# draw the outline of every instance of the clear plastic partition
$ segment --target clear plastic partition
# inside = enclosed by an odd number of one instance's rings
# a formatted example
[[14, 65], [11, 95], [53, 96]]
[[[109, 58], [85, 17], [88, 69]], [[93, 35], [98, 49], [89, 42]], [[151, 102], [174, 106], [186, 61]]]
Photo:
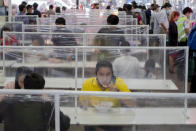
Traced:
[[109, 25], [67, 25], [63, 26], [49, 25], [24, 25], [23, 27], [25, 32], [30, 32], [34, 31], [39, 32], [53, 32], [57, 31], [61, 32], [65, 29], [69, 30], [74, 33], [107, 33], [112, 33], [129, 34], [148, 34], [149, 32], [149, 26], [147, 25], [115, 25], [117, 26]]
[[51, 129], [55, 129], [55, 100], [54, 95], [44, 94], [19, 94], [15, 93], [11, 94], [2, 93], [4, 94], [0, 94], [0, 106], [1, 110], [0, 112], [1, 120], [3, 120], [4, 121], [0, 124], [4, 124], [3, 128], [5, 128], [2, 130], [9, 130], [7, 129], [15, 130], [17, 126], [17, 130], [29, 130], [29, 128], [33, 130], [46, 130], [50, 127]]
[[35, 25], [37, 22], [38, 24], [37, 20], [38, 16], [36, 15], [18, 15], [16, 16], [9, 17], [7, 18], [12, 20], [10, 21], [17, 22], [23, 22], [23, 24], [31, 24]]
[[[55, 24], [55, 20], [59, 17], [61, 17], [65, 18], [66, 22], [66, 25], [107, 25], [107, 16], [96, 16], [80, 15], [59, 15], [61, 16], [55, 15], [51, 15], [50, 17], [51, 21], [50, 19], [51, 24]], [[123, 17], [121, 18], [120, 16], [119, 20], [119, 24], [117, 25], [137, 25], [137, 19], [135, 18], [129, 18]]]
[[1, 26], [1, 27], [5, 27], [9, 29], [11, 33], [12, 32], [22, 32], [23, 30], [23, 22], [6, 22], [6, 23]]
[[[2, 108], [1, 113], [5, 113], [3, 119], [10, 116], [6, 116], [10, 114], [12, 118], [23, 118], [23, 121], [19, 121], [18, 124], [29, 123], [26, 127], [34, 125], [32, 129], [37, 128], [40, 126], [47, 125], [48, 122], [51, 122], [50, 129], [55, 129], [55, 131], [59, 131], [66, 127], [70, 123], [67, 121], [70, 117], [70, 122], [71, 126], [80, 126], [80, 129], [83, 128], [91, 130], [94, 129], [108, 129], [123, 130], [146, 131], [146, 128], [150, 130], [155, 131], [160, 128], [161, 131], [168, 130], [177, 130], [181, 131], [188, 130], [194, 130], [196, 125], [195, 117], [196, 109], [194, 102], [195, 102], [196, 96], [195, 94], [171, 93], [132, 93], [110, 92], [90, 92], [80, 91], [36, 90], [0, 90], [0, 94], [1, 100], [0, 105]], [[51, 120], [47, 118], [47, 121], [41, 121], [43, 116], [47, 117], [52, 115]], [[10, 119], [6, 119], [8, 124], [10, 124]], [[29, 119], [29, 117], [32, 118], [32, 114], [34, 119]], [[6, 113], [12, 111], [15, 113]], [[41, 108], [43, 105], [45, 108]], [[9, 126], [13, 128], [13, 125]], [[13, 108], [8, 108], [11, 106]]]
[[52, 89], [50, 88], [60, 89], [62, 88], [67, 89], [75, 87], [75, 81], [77, 78], [77, 68], [76, 66], [77, 62], [77, 58], [76, 49], [72, 47], [73, 48], [53, 47], [33, 47], [31, 48], [30, 46], [26, 47], [19, 46], [12, 48], [4, 48], [3, 51], [3, 68], [4, 76], [6, 77], [5, 82], [1, 83], [5, 85], [11, 81], [14, 81], [16, 76], [22, 72], [19, 72], [25, 70], [24, 74], [25, 74], [27, 69], [29, 73], [30, 72], [34, 72], [39, 74], [45, 77], [46, 83], [46, 87]]
[[99, 32], [101, 33], [88, 33], [87, 36], [86, 41], [87, 45], [102, 46], [115, 46], [124, 45], [124, 43], [128, 43], [131, 46], [165, 46], [166, 44], [166, 36], [162, 34], [154, 34], [156, 35], [148, 34], [133, 34], [131, 32], [136, 32], [133, 30], [127, 30], [127, 32], [131, 31], [129, 32], [132, 34], [127, 33], [128, 34], [123, 34], [123, 31], [118, 29], [118, 28], [113, 29], [107, 28], [102, 28]]
[[[108, 46], [110, 47], [78, 46], [72, 47], [54, 46], [7, 46], [4, 47], [2, 56], [3, 58], [3, 67], [4, 75], [6, 79], [2, 84], [2, 85], [6, 84], [9, 80], [13, 80], [17, 73], [17, 69], [21, 67], [27, 67], [31, 70], [35, 72], [39, 73], [45, 77], [46, 81], [46, 88], [53, 88], [70, 89], [80, 90], [82, 87], [84, 82], [89, 78], [96, 78], [96, 63], [102, 60], [106, 60], [110, 62], [113, 66], [113, 72], [114, 76], [118, 77], [123, 79], [128, 88], [132, 91], [145, 91], [168, 92], [187, 92], [187, 78], [188, 74], [187, 71], [188, 59], [187, 48], [183, 47], [172, 48], [162, 47], [116, 47]], [[175, 72], [170, 72], [172, 68]], [[174, 65], [170, 65], [173, 61]]]
[[49, 23], [51, 23], [50, 19], [51, 20], [50, 18], [37, 18], [37, 25], [52, 25]]
[[89, 48], [81, 49], [79, 51], [79, 55], [81, 54], [84, 58], [80, 61], [78, 61], [78, 65], [82, 64], [84, 65], [84, 69], [82, 73], [78, 72], [78, 78], [82, 78], [78, 80], [78, 87], [80, 87], [84, 81], [90, 78], [96, 77], [96, 65], [98, 61], [105, 60], [112, 62], [114, 76], [116, 76], [124, 79], [125, 82], [130, 90], [143, 91], [169, 92], [187, 92], [187, 64], [188, 59], [187, 48], [177, 48], [151, 47], [129, 47], [131, 48], [125, 47], [101, 47], [93, 48]]
[[[30, 29], [29, 27], [28, 31], [30, 32], [4, 32], [4, 38], [6, 44], [6, 38], [7, 39], [13, 39], [13, 38], [17, 40], [15, 45], [31, 45], [42, 46], [46, 45], [57, 46], [77, 46], [75, 45], [84, 46], [120, 46], [125, 44], [129, 44], [131, 46], [151, 46], [155, 47], [159, 46], [164, 47], [166, 44], [166, 36], [163, 34], [124, 34], [124, 31], [119, 29], [120, 28], [104, 28], [100, 29], [99, 33], [72, 33], [72, 31], [65, 27], [55, 28], [53, 32], [43, 32], [48, 29], [44, 27], [45, 28], [39, 29], [44, 31], [42, 32], [36, 32], [35, 28]], [[134, 33], [134, 30], [130, 30], [130, 32]]]
[[[19, 45], [32, 46], [72, 46], [83, 45], [85, 35], [78, 33], [80, 34], [75, 33], [71, 33], [71, 31], [62, 29], [62, 28], [54, 30], [55, 32], [35, 32], [37, 31], [33, 28], [28, 28], [27, 31], [29, 32], [4, 32], [4, 38], [3, 40], [6, 46], [7, 39], [16, 40], [14, 45], [21, 46]], [[47, 30], [46, 28], [43, 28], [42, 31]], [[12, 45], [14, 44], [10, 44], [8, 45]], [[55, 33], [56, 31], [58, 33]], [[61, 32], [66, 32], [64, 33]]]

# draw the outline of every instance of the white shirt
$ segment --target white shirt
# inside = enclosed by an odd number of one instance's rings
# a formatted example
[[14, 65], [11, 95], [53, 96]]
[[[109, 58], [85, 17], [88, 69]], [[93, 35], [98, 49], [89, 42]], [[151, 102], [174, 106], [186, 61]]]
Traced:
[[144, 76], [144, 71], [142, 71], [142, 69], [140, 67], [139, 62], [137, 58], [129, 55], [125, 55], [127, 56], [122, 56], [115, 59], [113, 63], [113, 65], [114, 75], [122, 78], [140, 78]]
[[[167, 29], [169, 28], [169, 22], [166, 10], [164, 9], [163, 8], [159, 14], [159, 18], [158, 18], [160, 25], [161, 23], [164, 24]], [[161, 25], [160, 26], [161, 28]]]
[[160, 26], [159, 21], [159, 13], [158, 12], [154, 12], [152, 18], [154, 23], [153, 30], [153, 34], [159, 34], [160, 30], [160, 28], [159, 24]]

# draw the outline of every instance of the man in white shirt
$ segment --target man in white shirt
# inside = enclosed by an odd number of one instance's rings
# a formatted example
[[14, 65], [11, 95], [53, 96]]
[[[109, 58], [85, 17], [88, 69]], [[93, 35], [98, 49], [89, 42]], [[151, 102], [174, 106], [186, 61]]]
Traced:
[[[114, 75], [119, 77], [126, 78], [140, 78], [144, 76], [144, 70], [142, 71], [141, 67], [140, 69], [140, 64], [137, 58], [133, 56], [130, 55], [129, 52], [130, 54], [130, 49], [122, 49], [121, 52], [122, 52], [121, 56], [115, 59], [113, 63]], [[130, 47], [129, 41], [128, 43], [127, 41], [121, 44], [121, 46], [129, 46], [128, 48]]]
[[166, 2], [163, 6], [161, 11], [159, 15], [160, 32], [158, 33], [163, 34], [167, 34], [168, 33], [169, 23], [169, 19], [167, 13], [170, 9], [172, 7], [171, 4], [167, 3]]

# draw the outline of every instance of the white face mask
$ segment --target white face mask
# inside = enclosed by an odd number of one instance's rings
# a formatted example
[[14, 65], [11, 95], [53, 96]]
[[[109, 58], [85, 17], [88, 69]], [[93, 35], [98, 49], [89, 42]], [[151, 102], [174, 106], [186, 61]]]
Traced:
[[102, 77], [98, 77], [98, 80], [100, 84], [104, 87], [104, 86], [108, 86], [110, 84], [111, 80], [111, 78], [109, 77], [104, 77], [106, 76]]

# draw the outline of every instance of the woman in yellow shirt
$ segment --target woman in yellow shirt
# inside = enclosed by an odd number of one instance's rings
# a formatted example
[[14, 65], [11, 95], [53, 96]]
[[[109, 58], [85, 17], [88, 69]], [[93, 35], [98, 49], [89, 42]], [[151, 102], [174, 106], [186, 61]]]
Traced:
[[121, 78], [114, 76], [113, 72], [113, 68], [111, 63], [107, 61], [103, 60], [104, 61], [99, 61], [96, 66], [96, 69], [95, 74], [96, 72], [96, 77], [90, 78], [84, 82], [82, 89], [82, 91], [115, 91], [126, 92], [130, 92], [127, 86]]
[[[130, 92], [130, 91], [127, 86], [121, 78], [114, 76], [113, 71], [112, 65], [110, 62], [106, 61], [99, 61], [96, 66], [96, 71], [95, 69], [96, 77], [90, 78], [84, 82], [82, 89], [82, 91], [97, 91], [116, 92]], [[113, 107], [119, 107], [121, 104], [121, 102], [126, 103], [123, 99], [123, 102], [122, 99], [120, 100], [117, 98], [106, 97], [88, 96], [81, 96], [80, 98], [80, 102], [82, 105], [83, 106], [87, 107], [89, 106], [94, 107], [97, 105], [101, 104], [102, 102], [111, 103]], [[93, 131], [97, 130], [104, 131], [111, 131], [109, 130], [121, 131], [122, 129], [122, 127], [116, 126], [117, 127], [109, 126], [85, 126], [85, 131]]]
[[[100, 61], [97, 63], [95, 73], [96, 73], [96, 77], [89, 78], [89, 79], [84, 82], [82, 89], [82, 91], [94, 91], [119, 92], [130, 92], [130, 91], [127, 86], [121, 78], [114, 76], [113, 71], [112, 65], [110, 62], [103, 60], [104, 61]], [[109, 101], [113, 103], [113, 106], [120, 106], [120, 101], [115, 98], [111, 98], [101, 97], [89, 96], [91, 97], [85, 100], [81, 98], [80, 99], [81, 104], [87, 103], [86, 102], [86, 100], [88, 100], [88, 102], [90, 106], [94, 106], [98, 104], [103, 101]]]

